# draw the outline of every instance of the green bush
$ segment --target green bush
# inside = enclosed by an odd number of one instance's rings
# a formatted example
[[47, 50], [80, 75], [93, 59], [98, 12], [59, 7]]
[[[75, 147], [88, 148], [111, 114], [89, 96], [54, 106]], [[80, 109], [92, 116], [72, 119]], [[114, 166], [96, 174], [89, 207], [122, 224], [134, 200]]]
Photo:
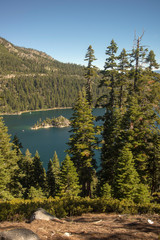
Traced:
[[11, 201], [0, 201], [0, 221], [20, 221], [29, 219], [33, 212], [39, 208], [43, 208], [50, 213], [58, 217], [59, 218], [63, 217], [68, 216], [80, 215], [84, 213], [109, 213], [113, 212], [118, 213], [138, 214], [149, 213], [156, 213], [160, 214], [160, 204], [148, 203], [135, 204], [135, 203], [126, 199], [122, 201], [115, 199], [98, 198], [94, 199], [77, 197], [69, 197], [63, 198], [55, 197], [57, 198], [41, 199], [23, 200], [19, 199], [15, 199]]

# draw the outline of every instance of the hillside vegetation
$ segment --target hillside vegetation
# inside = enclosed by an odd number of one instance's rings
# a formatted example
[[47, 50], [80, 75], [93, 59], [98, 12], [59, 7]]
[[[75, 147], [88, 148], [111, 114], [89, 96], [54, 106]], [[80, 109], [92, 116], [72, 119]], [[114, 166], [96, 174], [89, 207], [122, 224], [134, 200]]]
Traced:
[[[0, 37], [0, 92], [1, 98], [0, 113], [9, 113], [30, 110], [44, 109], [58, 107], [72, 107], [73, 103], [75, 100], [80, 90], [85, 83], [84, 73], [85, 75], [84, 66], [68, 63], [66, 64], [58, 61], [49, 56], [45, 53], [37, 50], [20, 47], [15, 46], [11, 43]], [[99, 76], [97, 80], [95, 80], [95, 84], [93, 87], [94, 97], [94, 103], [101, 90], [97, 88]]]

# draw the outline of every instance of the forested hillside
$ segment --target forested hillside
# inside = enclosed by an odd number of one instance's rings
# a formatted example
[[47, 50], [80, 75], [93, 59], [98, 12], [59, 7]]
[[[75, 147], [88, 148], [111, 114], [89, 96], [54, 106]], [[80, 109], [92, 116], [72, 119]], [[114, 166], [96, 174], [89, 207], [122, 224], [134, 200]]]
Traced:
[[[14, 46], [14, 45], [2, 38], [0, 38], [0, 94], [1, 96], [0, 113], [7, 113], [31, 110], [51, 108], [58, 107], [72, 107], [73, 103], [77, 96], [79, 91], [85, 83], [85, 70], [84, 66], [69, 63], [67, 64], [62, 63], [56, 60], [44, 53], [36, 50], [19, 47]], [[93, 89], [94, 103], [98, 95], [103, 91], [97, 88], [98, 82], [99, 77], [97, 75]]]

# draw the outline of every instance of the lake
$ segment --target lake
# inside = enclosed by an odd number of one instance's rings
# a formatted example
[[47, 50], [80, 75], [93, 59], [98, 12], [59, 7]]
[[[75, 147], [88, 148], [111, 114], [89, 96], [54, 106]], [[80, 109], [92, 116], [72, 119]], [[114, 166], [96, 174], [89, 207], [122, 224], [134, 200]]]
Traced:
[[[20, 115], [7, 115], [3, 116], [5, 124], [8, 128], [8, 133], [11, 134], [11, 140], [14, 136], [16, 134], [23, 146], [22, 152], [25, 153], [27, 147], [32, 154], [33, 157], [37, 149], [38, 150], [42, 163], [43, 161], [43, 165], [47, 170], [48, 163], [50, 158], [53, 158], [54, 152], [55, 150], [61, 163], [63, 161], [66, 155], [65, 151], [68, 147], [67, 143], [69, 139], [70, 135], [69, 130], [71, 129], [70, 127], [66, 128], [52, 128], [35, 130], [31, 130], [31, 128], [40, 118], [44, 121], [47, 117], [50, 118], [61, 116], [61, 115], [69, 119], [71, 118], [73, 111], [72, 109], [57, 109], [53, 110], [45, 111], [40, 111], [28, 113], [24, 113]], [[103, 115], [105, 109], [93, 109], [93, 116]], [[99, 152], [96, 152], [97, 163], [99, 163]]]

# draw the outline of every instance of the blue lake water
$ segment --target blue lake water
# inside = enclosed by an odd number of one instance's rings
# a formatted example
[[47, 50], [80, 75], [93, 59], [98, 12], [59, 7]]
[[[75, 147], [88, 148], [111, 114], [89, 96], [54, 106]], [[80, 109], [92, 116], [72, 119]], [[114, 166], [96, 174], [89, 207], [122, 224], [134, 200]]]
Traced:
[[[71, 118], [73, 111], [72, 109], [55, 109], [57, 110], [41, 111], [29, 113], [24, 113], [21, 115], [8, 115], [3, 117], [5, 124], [8, 128], [8, 133], [11, 134], [11, 140], [14, 136], [16, 134], [23, 146], [22, 152], [25, 153], [27, 147], [32, 154], [33, 157], [37, 149], [38, 150], [42, 163], [43, 161], [43, 165], [47, 170], [47, 166], [50, 158], [53, 158], [54, 152], [55, 150], [61, 163], [64, 159], [66, 154], [65, 151], [68, 147], [67, 143], [69, 139], [70, 135], [69, 130], [71, 129], [70, 127], [66, 128], [52, 128], [35, 130], [31, 130], [31, 128], [40, 118], [43, 120], [49, 118], [57, 117], [61, 115], [69, 119]], [[95, 116], [101, 115], [104, 113], [104, 109], [94, 109], [93, 114]], [[96, 154], [97, 161], [99, 164], [99, 154], [97, 151]]]

